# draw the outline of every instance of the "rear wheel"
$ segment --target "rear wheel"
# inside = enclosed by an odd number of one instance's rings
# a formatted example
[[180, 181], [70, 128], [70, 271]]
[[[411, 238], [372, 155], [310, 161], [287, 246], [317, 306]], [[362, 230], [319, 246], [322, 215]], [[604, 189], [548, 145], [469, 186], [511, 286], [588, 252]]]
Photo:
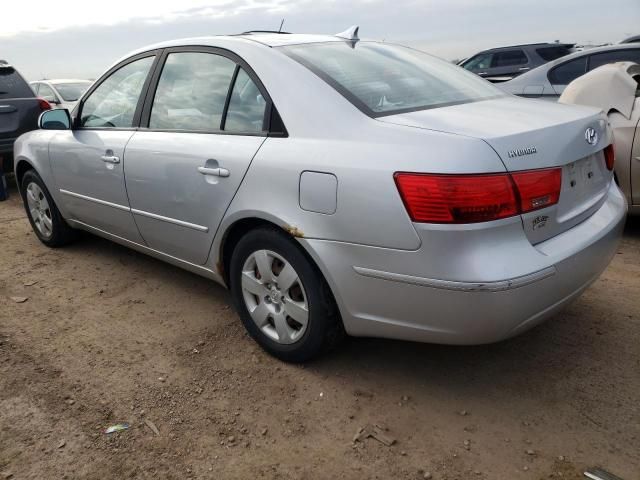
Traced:
[[343, 335], [342, 325], [332, 296], [321, 274], [291, 238], [276, 229], [263, 228], [249, 232], [238, 243], [232, 255], [230, 267], [230, 281], [233, 298], [244, 325], [253, 338], [268, 352], [280, 359], [291, 362], [301, 362], [309, 360], [335, 345]]
[[26, 212], [32, 227], [35, 233], [42, 243], [50, 247], [58, 247], [66, 244], [73, 240], [75, 232], [66, 224], [47, 189], [39, 175], [33, 170], [29, 170], [24, 175], [21, 184], [21, 191]]

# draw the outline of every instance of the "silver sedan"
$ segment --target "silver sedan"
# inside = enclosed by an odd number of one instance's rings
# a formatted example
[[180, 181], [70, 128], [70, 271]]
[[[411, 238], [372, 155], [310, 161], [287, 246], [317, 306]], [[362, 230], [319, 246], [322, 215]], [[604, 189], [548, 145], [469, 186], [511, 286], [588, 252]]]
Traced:
[[526, 97], [556, 101], [570, 83], [586, 73], [606, 64], [623, 61], [629, 61], [640, 63], [640, 44], [631, 44], [614, 45], [587, 49], [565, 56], [536, 68], [512, 80], [498, 84], [499, 88], [506, 92]]
[[135, 51], [108, 70], [85, 94], [74, 111], [56, 110], [41, 115], [40, 129], [20, 137], [15, 146], [15, 171], [33, 229], [43, 243], [54, 248], [70, 242], [76, 229], [89, 231], [229, 286], [242, 322], [255, 340], [269, 352], [286, 361], [306, 361], [337, 343], [344, 334], [452, 344], [477, 344], [504, 340], [540, 323], [575, 298], [602, 273], [617, 249], [627, 208], [609, 165], [612, 136], [605, 117], [598, 109], [530, 101], [507, 95], [477, 76], [411, 48], [357, 39], [357, 27], [335, 36], [253, 33], [167, 42]]

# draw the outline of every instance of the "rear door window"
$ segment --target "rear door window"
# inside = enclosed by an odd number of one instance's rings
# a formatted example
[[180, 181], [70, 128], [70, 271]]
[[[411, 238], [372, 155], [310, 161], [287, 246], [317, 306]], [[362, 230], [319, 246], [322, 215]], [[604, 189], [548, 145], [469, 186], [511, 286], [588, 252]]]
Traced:
[[552, 47], [545, 47], [536, 49], [536, 53], [544, 60], [548, 62], [552, 61], [567, 55], [571, 53], [570, 48], [563, 46], [554, 46]]
[[[153, 103], [149, 123], [149, 129], [193, 131], [217, 131], [221, 130], [225, 104], [237, 64], [228, 58], [217, 54], [198, 52], [178, 52], [169, 54], [160, 76]], [[244, 118], [248, 124], [251, 121]]]
[[258, 133], [264, 131], [266, 102], [257, 86], [251, 78], [243, 69], [239, 69], [238, 74], [231, 95], [226, 118], [224, 124], [224, 130], [239, 133]]
[[508, 67], [513, 66], [524, 65], [528, 63], [528, 58], [522, 49], [516, 49], [515, 50], [511, 50], [494, 53], [493, 58], [491, 65], [492, 68]]
[[567, 85], [577, 78], [586, 73], [587, 56], [584, 56], [564, 63], [554, 68], [549, 72], [548, 77], [549, 80], [552, 85]]
[[606, 64], [625, 61], [630, 62], [640, 63], [640, 49], [627, 49], [623, 50], [594, 54], [589, 57], [589, 70], [592, 70]]
[[0, 99], [23, 98], [30, 98], [34, 97], [34, 93], [27, 83], [14, 68], [1, 65], [0, 63]]

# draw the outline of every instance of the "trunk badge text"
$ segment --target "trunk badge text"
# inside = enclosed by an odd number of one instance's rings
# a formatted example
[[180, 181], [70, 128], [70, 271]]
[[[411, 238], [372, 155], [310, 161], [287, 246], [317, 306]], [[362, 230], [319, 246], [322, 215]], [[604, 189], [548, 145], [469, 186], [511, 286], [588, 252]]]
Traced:
[[526, 147], [528, 148], [524, 148], [512, 150], [508, 152], [508, 157], [511, 158], [519, 157], [529, 155], [535, 154], [538, 152], [537, 151], [536, 147]]
[[590, 127], [586, 129], [585, 134], [585, 139], [588, 144], [592, 145], [596, 145], [598, 141], [598, 134], [597, 132], [594, 128]]
[[548, 216], [544, 215], [540, 216], [538, 216], [532, 220], [532, 226], [533, 230], [536, 230], [545, 226], [549, 218]]

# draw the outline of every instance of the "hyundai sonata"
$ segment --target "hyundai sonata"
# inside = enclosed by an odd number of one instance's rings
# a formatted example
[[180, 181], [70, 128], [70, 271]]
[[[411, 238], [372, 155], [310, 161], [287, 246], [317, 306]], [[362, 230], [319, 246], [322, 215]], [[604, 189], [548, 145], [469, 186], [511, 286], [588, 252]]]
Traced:
[[507, 95], [474, 74], [411, 48], [359, 39], [356, 27], [334, 37], [259, 32], [167, 42], [136, 51], [113, 66], [84, 94], [74, 111], [56, 110], [42, 114], [39, 130], [21, 136], [15, 147], [15, 170], [28, 216], [37, 237], [53, 248], [68, 243], [76, 229], [87, 230], [229, 286], [242, 322], [256, 341], [273, 355], [288, 361], [304, 361], [327, 349], [345, 334], [452, 344], [478, 344], [502, 340], [531, 328], [577, 297], [605, 269], [616, 250], [627, 206], [613, 179], [611, 135], [606, 118], [598, 109], [533, 101]]

